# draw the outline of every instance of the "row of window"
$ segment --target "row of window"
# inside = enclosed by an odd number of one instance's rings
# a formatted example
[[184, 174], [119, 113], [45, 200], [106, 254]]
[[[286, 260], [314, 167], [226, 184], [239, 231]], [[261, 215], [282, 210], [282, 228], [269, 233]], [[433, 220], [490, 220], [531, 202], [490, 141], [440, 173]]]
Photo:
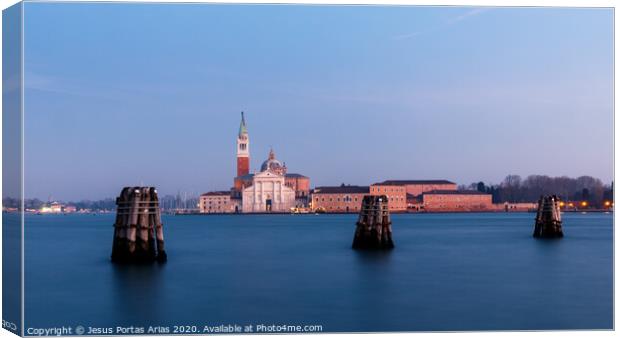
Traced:
[[[349, 196], [345, 196], [342, 200], [342, 201], [347, 202], [351, 202], [353, 201], [358, 202], [358, 197], [352, 198]], [[325, 198], [320, 198], [320, 199], [323, 203], [325, 200]], [[329, 202], [333, 202], [333, 198], [329, 198]], [[316, 197], [315, 200], [317, 202], [319, 201], [319, 197]], [[339, 198], [335, 199], [339, 202], [341, 201], [341, 198]]]
[[359, 210], [360, 208], [360, 206], [346, 207], [337, 206], [337, 207], [328, 206], [327, 205], [326, 210], [339, 210], [346, 211], [355, 210]]
[[[402, 197], [388, 197], [389, 200], [395, 202], [404, 202], [406, 198]], [[353, 202], [351, 201], [357, 202], [358, 198], [356, 197], [352, 199], [350, 196], [345, 196], [342, 200], [344, 202]], [[325, 198], [321, 197], [320, 200], [321, 202], [325, 202]], [[315, 202], [319, 202], [319, 197], [315, 197]], [[340, 202], [342, 198], [336, 198], [336, 202]], [[329, 198], [329, 202], [333, 202], [333, 198]]]
[[226, 206], [213, 206], [206, 207], [206, 206], [202, 208], [201, 207], [201, 212], [205, 213], [218, 212], [224, 212], [231, 211], [231, 208]]
[[399, 187], [392, 187], [388, 188], [384, 187], [371, 187], [371, 191], [376, 192], [381, 192], [382, 188], [383, 190], [383, 192], [404, 192], [405, 190], [405, 188]]
[[[218, 205], [223, 203], [227, 203], [229, 202], [225, 200], [225, 201], [218, 200], [217, 203]], [[203, 203], [206, 205], [207, 203], [208, 205], [215, 204], [215, 201], [208, 201], [208, 204], [207, 202]]]
[[432, 208], [450, 208], [455, 209], [474, 208], [478, 208], [483, 209], [487, 206], [483, 204], [460, 205], [453, 205], [452, 206], [444, 204], [436, 205], [429, 204], [425, 207]]
[[220, 200], [227, 200], [231, 199], [227, 196], [225, 197], [216, 197], [204, 198], [203, 201], [207, 201]]
[[[439, 196], [433, 199], [442, 201], [446, 200], [450, 200], [457, 201], [457, 202], [463, 200], [470, 200], [470, 201], [474, 200], [473, 198], [461, 197], [451, 197], [445, 196], [447, 197], [441, 196]], [[486, 197], [488, 198], [477, 198], [477, 200], [486, 200], [491, 198]]]

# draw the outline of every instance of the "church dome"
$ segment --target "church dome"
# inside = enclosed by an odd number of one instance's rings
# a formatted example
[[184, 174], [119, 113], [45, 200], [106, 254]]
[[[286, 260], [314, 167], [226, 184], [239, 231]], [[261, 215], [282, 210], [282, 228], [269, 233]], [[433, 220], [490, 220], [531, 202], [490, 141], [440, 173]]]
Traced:
[[269, 170], [278, 174], [282, 175], [286, 174], [286, 166], [279, 161], [275, 158], [275, 154], [271, 148], [268, 159], [263, 162], [261, 166], [261, 171], [265, 171]]

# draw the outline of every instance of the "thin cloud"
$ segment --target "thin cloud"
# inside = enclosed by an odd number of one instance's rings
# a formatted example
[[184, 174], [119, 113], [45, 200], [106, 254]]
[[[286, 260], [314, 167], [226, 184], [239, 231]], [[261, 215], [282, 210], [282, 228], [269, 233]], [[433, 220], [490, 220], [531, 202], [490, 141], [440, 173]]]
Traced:
[[393, 40], [400, 40], [412, 38], [420, 35], [422, 33], [420, 32], [412, 32], [412, 33], [397, 35], [392, 37]]
[[452, 24], [454, 24], [458, 22], [471, 17], [476, 16], [489, 10], [489, 8], [476, 8], [468, 11], [454, 18], [447, 23]]
[[24, 75], [24, 89], [56, 94], [76, 96], [87, 97], [94, 97], [108, 99], [113, 99], [114, 96], [102, 94], [105, 92], [104, 91], [96, 89], [86, 84], [82, 83], [81, 84], [66, 78], [62, 79], [28, 71]]
[[134, 98], [137, 96], [146, 96], [151, 97], [160, 95], [163, 93], [170, 92], [173, 88], [158, 88], [157, 85], [133, 84], [124, 83], [111, 85], [96, 81], [78, 81], [77, 79], [56, 77], [30, 71], [26, 71], [24, 75], [24, 89], [57, 94], [93, 98], [116, 101], [121, 101]]
[[50, 77], [27, 71], [26, 70], [24, 78], [25, 79], [24, 84], [25, 89], [31, 89], [47, 91], [58, 91], [54, 86], [55, 81]]
[[430, 27], [426, 30], [396, 35], [391, 37], [391, 39], [396, 40], [401, 40], [413, 38], [424, 34], [430, 32], [435, 31], [439, 29], [444, 26], [453, 25], [461, 21], [481, 14], [490, 10], [490, 8], [475, 8], [450, 19], [443, 24], [438, 27]]

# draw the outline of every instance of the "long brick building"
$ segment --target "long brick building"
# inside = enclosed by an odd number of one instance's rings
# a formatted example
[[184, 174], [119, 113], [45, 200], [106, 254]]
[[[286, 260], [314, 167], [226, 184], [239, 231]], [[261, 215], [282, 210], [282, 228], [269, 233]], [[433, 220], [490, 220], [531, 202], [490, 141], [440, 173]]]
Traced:
[[492, 203], [492, 198], [490, 194], [467, 190], [457, 190], [457, 184], [446, 180], [390, 180], [379, 183], [368, 186], [352, 186], [318, 187], [311, 192], [311, 210], [336, 213], [359, 212], [363, 195], [387, 195], [389, 209], [393, 212], [418, 212], [423, 211], [430, 212], [453, 211], [490, 211], [495, 209]]
[[369, 186], [362, 186], [340, 185], [342, 186], [328, 187], [318, 187], [313, 190], [311, 196], [311, 209], [315, 211], [321, 211], [333, 213], [345, 213], [352, 212], [356, 213], [360, 211], [362, 198], [370, 193]]
[[472, 211], [486, 211], [493, 210], [492, 195], [485, 193], [476, 191], [440, 190], [433, 190], [422, 194], [422, 204], [425, 212], [441, 212]]
[[453, 182], [445, 180], [388, 180], [383, 182], [374, 184], [383, 187], [396, 186], [400, 186], [405, 187], [406, 193], [414, 196], [418, 196], [426, 192], [436, 190], [457, 190], [457, 184]]

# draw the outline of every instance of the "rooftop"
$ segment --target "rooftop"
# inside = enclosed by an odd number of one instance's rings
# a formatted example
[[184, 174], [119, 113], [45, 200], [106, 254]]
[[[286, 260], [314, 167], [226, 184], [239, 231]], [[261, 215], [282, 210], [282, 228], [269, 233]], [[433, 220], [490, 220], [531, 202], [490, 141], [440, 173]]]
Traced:
[[358, 186], [344, 185], [342, 186], [316, 187], [312, 193], [327, 194], [350, 193], [364, 193], [369, 194], [369, 186]]
[[428, 185], [429, 184], [454, 184], [456, 183], [446, 180], [387, 180], [380, 183], [376, 183], [373, 185], [416, 185], [416, 184], [420, 185], [424, 184]]
[[288, 173], [284, 176], [289, 177], [302, 178], [306, 178], [308, 177], [300, 174], [294, 173]]
[[253, 178], [254, 176], [255, 175], [251, 173], [249, 174], [244, 175], [240, 176], [235, 177], [237, 178], [242, 179], [248, 179], [248, 180]]
[[[288, 173], [284, 175], [286, 176], [285, 177], [306, 178], [308, 177], [301, 174], [293, 173]], [[244, 179], [248, 180], [253, 178], [254, 176], [255, 175], [251, 173], [249, 174], [244, 175], [240, 176], [237, 176], [237, 178]]]
[[424, 195], [428, 194], [433, 195], [490, 195], [486, 193], [473, 190], [434, 190], [427, 192], [423, 193]]
[[208, 192], [201, 195], [202, 196], [228, 196], [232, 193], [229, 191], [211, 191], [213, 192]]

